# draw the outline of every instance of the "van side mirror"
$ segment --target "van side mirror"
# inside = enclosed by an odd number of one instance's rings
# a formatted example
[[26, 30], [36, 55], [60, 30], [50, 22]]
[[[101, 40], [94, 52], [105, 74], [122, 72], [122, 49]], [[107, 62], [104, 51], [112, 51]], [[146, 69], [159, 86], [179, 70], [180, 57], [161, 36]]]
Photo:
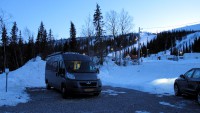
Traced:
[[96, 72], [97, 73], [99, 74], [99, 69], [97, 67]]

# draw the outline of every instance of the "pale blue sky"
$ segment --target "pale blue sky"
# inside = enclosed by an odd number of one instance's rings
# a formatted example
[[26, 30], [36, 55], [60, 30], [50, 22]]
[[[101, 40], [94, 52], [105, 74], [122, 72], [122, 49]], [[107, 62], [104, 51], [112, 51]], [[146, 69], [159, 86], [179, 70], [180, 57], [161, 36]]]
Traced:
[[[0, 0], [0, 9], [1, 9], [12, 15], [11, 21], [16, 21], [19, 29], [23, 31], [27, 26], [33, 33], [35, 37], [39, 26], [42, 20], [47, 30], [52, 29], [53, 33], [56, 38], [65, 38], [69, 37], [70, 20], [74, 22], [77, 32], [77, 36], [80, 36], [82, 27], [85, 23], [85, 21], [89, 14], [92, 16], [96, 7], [96, 3], [100, 4], [104, 18], [106, 13], [111, 10], [116, 10], [114, 11], [119, 12], [123, 9], [128, 12], [133, 18], [134, 27], [132, 31], [138, 32], [138, 27], [145, 28], [163, 27], [168, 26], [174, 27], [177, 25], [186, 25], [189, 23], [200, 22], [200, 0]], [[145, 31], [147, 30], [156, 32], [160, 30], [160, 28], [154, 29], [144, 29]], [[166, 29], [170, 27], [164, 28]]]

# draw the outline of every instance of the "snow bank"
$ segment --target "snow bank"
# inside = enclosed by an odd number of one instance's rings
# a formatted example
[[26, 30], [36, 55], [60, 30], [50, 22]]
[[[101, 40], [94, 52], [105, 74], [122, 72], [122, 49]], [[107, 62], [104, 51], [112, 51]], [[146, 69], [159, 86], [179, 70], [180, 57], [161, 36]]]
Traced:
[[29, 99], [29, 98], [28, 94], [24, 91], [26, 87], [44, 87], [45, 85], [44, 79], [45, 65], [45, 61], [42, 61], [40, 57], [38, 57], [34, 60], [31, 60], [28, 62], [22, 67], [8, 74], [8, 89], [7, 93], [5, 88], [6, 86], [6, 76], [5, 74], [1, 74], [0, 77], [0, 84], [1, 82], [0, 89], [0, 106], [5, 105], [15, 105], [18, 103], [24, 103], [28, 101]]

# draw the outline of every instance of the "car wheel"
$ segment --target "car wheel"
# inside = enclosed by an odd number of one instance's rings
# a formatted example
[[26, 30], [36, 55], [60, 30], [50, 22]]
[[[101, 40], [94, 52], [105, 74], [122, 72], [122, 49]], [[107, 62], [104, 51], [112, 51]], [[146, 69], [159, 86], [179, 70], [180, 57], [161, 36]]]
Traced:
[[46, 83], [46, 89], [49, 90], [51, 89], [51, 85], [50, 87], [49, 83]]
[[174, 86], [174, 90], [175, 96], [180, 96], [181, 94], [179, 87], [176, 83]]
[[200, 91], [199, 91], [197, 97], [197, 101], [199, 105], [200, 103]]

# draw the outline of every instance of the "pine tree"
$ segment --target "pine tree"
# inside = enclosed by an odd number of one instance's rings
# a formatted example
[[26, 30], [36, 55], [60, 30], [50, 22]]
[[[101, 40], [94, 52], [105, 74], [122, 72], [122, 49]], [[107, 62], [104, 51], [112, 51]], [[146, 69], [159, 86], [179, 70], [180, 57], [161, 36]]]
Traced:
[[106, 49], [106, 48], [103, 44], [103, 38], [102, 40], [103, 32], [103, 24], [104, 26], [103, 22], [103, 18], [100, 7], [97, 3], [96, 8], [93, 18], [94, 17], [93, 19], [93, 23], [95, 27], [96, 33], [95, 41], [95, 45], [97, 56], [98, 57], [100, 58], [99, 64], [103, 65], [103, 60], [104, 62], [103, 56]]
[[77, 52], [77, 44], [76, 37], [76, 33], [75, 24], [74, 26], [73, 22], [71, 22], [70, 33], [70, 39], [71, 37], [70, 42], [70, 50], [73, 52]]
[[38, 30], [38, 33], [36, 41], [36, 53], [37, 55], [41, 55], [42, 59], [44, 59], [47, 55], [48, 46], [47, 45], [47, 33], [44, 27], [44, 25], [42, 21]]
[[34, 41], [34, 37], [33, 36], [29, 36], [27, 47], [25, 49], [25, 54], [26, 52], [25, 57], [26, 55], [25, 61], [27, 61], [33, 58], [34, 56], [35, 58], [35, 54]]
[[16, 23], [15, 21], [11, 30], [11, 37], [10, 42], [11, 40], [10, 44], [11, 50], [11, 62], [9, 62], [13, 64], [14, 63], [13, 67], [11, 68], [15, 69], [19, 67], [19, 64], [17, 58], [17, 47], [18, 49], [17, 42], [18, 41], [17, 36], [18, 28]]
[[48, 41], [48, 46], [49, 50], [48, 54], [53, 53], [55, 51], [54, 48], [54, 38], [52, 34], [52, 30], [50, 28], [47, 39]]
[[42, 38], [41, 49], [42, 49], [41, 54], [42, 54], [42, 58], [45, 59], [48, 54], [48, 49], [49, 51], [47, 40], [47, 32], [45, 29], [43, 33], [42, 36], [43, 34]]
[[41, 51], [42, 47], [41, 48], [42, 39], [44, 30], [44, 26], [42, 21], [38, 30], [37, 38], [36, 39], [36, 55], [41, 54], [41, 53], [42, 49]]
[[19, 53], [20, 65], [21, 67], [24, 63], [24, 57], [23, 59], [24, 53], [24, 49], [23, 51], [24, 45], [22, 37], [21, 32], [20, 30], [18, 45], [19, 47]]
[[8, 44], [7, 30], [5, 26], [6, 25], [3, 25], [2, 30], [2, 39], [1, 40], [3, 44], [3, 46], [7, 46]]
[[[69, 43], [67, 40], [64, 44], [63, 50], [64, 52], [68, 52], [70, 48]], [[58, 44], [58, 46], [59, 46], [59, 45]]]
[[6, 25], [3, 25], [2, 30], [2, 39], [1, 39], [3, 47], [3, 55], [2, 53], [0, 57], [4, 58], [3, 59], [3, 61], [0, 61], [4, 64], [1, 64], [0, 68], [1, 66], [4, 70], [7, 66], [6, 61], [7, 60], [6, 57], [6, 48], [8, 44], [7, 30], [5, 26]]

